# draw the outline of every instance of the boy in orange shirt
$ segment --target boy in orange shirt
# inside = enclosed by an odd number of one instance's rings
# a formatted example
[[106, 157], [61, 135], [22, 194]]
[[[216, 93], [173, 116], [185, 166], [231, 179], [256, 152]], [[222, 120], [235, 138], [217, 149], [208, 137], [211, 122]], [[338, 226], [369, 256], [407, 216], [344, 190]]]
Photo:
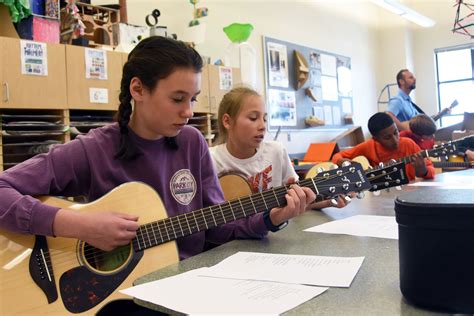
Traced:
[[380, 112], [375, 114], [369, 119], [368, 126], [369, 130], [372, 135], [372, 139], [366, 141], [348, 150], [337, 153], [332, 158], [333, 163], [341, 165], [343, 161], [352, 159], [358, 156], [364, 156], [368, 159], [370, 164], [374, 167], [378, 166], [380, 162], [387, 163], [392, 159], [396, 160], [408, 156], [413, 156], [413, 162], [406, 166], [406, 173], [411, 182], [416, 177], [420, 177], [426, 179], [430, 179], [434, 178], [435, 171], [432, 163], [428, 159], [424, 159], [420, 152], [421, 150], [419, 146], [409, 138], [400, 138], [398, 130], [393, 120], [388, 114]]

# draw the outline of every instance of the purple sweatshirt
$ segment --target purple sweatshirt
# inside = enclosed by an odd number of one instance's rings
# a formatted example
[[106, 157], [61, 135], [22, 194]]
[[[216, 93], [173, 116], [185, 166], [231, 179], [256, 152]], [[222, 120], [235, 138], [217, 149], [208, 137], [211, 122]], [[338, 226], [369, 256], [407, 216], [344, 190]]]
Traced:
[[[140, 181], [149, 185], [158, 192], [166, 208], [169, 217], [193, 211], [205, 207], [222, 203], [224, 199], [213, 166], [206, 142], [198, 130], [191, 127], [185, 127], [176, 138], [179, 149], [174, 151], [166, 145], [164, 138], [154, 141], [143, 139], [129, 129], [129, 133], [143, 154], [131, 162], [123, 162], [113, 158], [118, 149], [120, 136], [118, 124], [112, 124], [104, 127], [92, 130], [87, 134], [63, 145], [56, 146], [46, 154], [41, 154], [0, 174], [0, 228], [26, 234], [52, 235], [52, 224], [58, 208], [43, 204], [30, 196], [45, 195], [72, 196], [85, 196], [89, 201], [93, 201], [104, 195], [117, 186], [130, 181]], [[177, 243], [181, 260], [202, 252], [206, 241], [217, 244], [221, 244], [236, 238], [263, 238], [268, 231], [263, 220], [262, 212], [247, 219], [238, 220], [209, 230], [177, 239]], [[186, 190], [180, 190], [180, 184], [186, 182]]]

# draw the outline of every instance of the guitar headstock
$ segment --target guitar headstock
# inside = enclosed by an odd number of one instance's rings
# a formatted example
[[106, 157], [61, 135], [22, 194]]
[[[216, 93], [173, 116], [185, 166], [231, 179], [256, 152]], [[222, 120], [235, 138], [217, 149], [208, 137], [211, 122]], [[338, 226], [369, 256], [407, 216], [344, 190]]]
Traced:
[[349, 166], [339, 168], [318, 173], [315, 177], [302, 180], [305, 182], [305, 186], [312, 188], [318, 195], [322, 195], [326, 197], [330, 197], [342, 194], [347, 194], [351, 192], [361, 192], [370, 189], [371, 185], [367, 179], [365, 173], [360, 164], [354, 164]]
[[449, 141], [446, 143], [444, 143], [437, 145], [434, 146], [433, 149], [427, 150], [427, 157], [431, 157], [436, 158], [457, 154], [460, 150], [458, 145], [458, 141]]
[[406, 175], [405, 166], [405, 162], [399, 162], [379, 168], [366, 171], [366, 176], [370, 183], [371, 187], [368, 191], [375, 191], [405, 184], [409, 182], [408, 178]]

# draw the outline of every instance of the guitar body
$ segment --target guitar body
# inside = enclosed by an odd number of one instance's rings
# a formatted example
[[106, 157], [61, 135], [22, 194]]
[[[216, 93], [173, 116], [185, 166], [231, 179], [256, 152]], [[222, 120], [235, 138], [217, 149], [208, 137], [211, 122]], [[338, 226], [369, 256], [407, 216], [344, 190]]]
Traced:
[[219, 181], [224, 194], [225, 200], [227, 201], [236, 199], [244, 196], [251, 195], [252, 191], [251, 187], [247, 180], [242, 176], [234, 173], [223, 175], [219, 177]]
[[[121, 253], [114, 254], [102, 252], [102, 254], [110, 254], [111, 263], [94, 266], [98, 258], [91, 258], [87, 248], [82, 241], [70, 238], [33, 236], [0, 231], [0, 314], [5, 315], [64, 315], [70, 313], [92, 315], [111, 300], [127, 297], [117, 292], [121, 289], [131, 287], [134, 280], [139, 277], [168, 265], [179, 261], [177, 249], [175, 242], [170, 242], [142, 251], [135, 252], [131, 246], [125, 246]], [[153, 189], [143, 183], [133, 182], [119, 186], [100, 199], [88, 204], [74, 204], [63, 200], [52, 198], [43, 199], [45, 204], [70, 208], [79, 212], [96, 213], [106, 211], [117, 211], [137, 215], [141, 224], [168, 217], [160, 197]], [[48, 297], [33, 280], [32, 276], [50, 284], [45, 286]], [[53, 271], [37, 270], [38, 264], [48, 260]], [[40, 247], [42, 251], [35, 252], [35, 244]], [[40, 255], [38, 261], [36, 259], [36, 253]], [[46, 253], [49, 248], [49, 261]], [[56, 300], [54, 290], [57, 289]]]
[[313, 178], [319, 173], [321, 169], [324, 170], [329, 170], [333, 168], [337, 168], [337, 165], [329, 161], [330, 162], [321, 162], [317, 164], [316, 164], [309, 169], [305, 175], [305, 179], [308, 179]]

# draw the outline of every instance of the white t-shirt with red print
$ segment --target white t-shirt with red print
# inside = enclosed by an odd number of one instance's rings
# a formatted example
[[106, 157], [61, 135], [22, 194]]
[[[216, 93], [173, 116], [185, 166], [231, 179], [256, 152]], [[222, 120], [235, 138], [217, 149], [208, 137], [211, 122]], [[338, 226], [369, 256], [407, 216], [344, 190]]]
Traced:
[[273, 141], [264, 141], [260, 146], [254, 156], [246, 159], [239, 159], [233, 156], [229, 153], [225, 144], [221, 144], [210, 148], [210, 152], [213, 160], [216, 171], [219, 177], [228, 173], [238, 174], [244, 177], [249, 182], [253, 193], [265, 191], [273, 187], [278, 187], [286, 184], [289, 178], [292, 177], [297, 180], [298, 176], [294, 170], [286, 150], [280, 143]]

